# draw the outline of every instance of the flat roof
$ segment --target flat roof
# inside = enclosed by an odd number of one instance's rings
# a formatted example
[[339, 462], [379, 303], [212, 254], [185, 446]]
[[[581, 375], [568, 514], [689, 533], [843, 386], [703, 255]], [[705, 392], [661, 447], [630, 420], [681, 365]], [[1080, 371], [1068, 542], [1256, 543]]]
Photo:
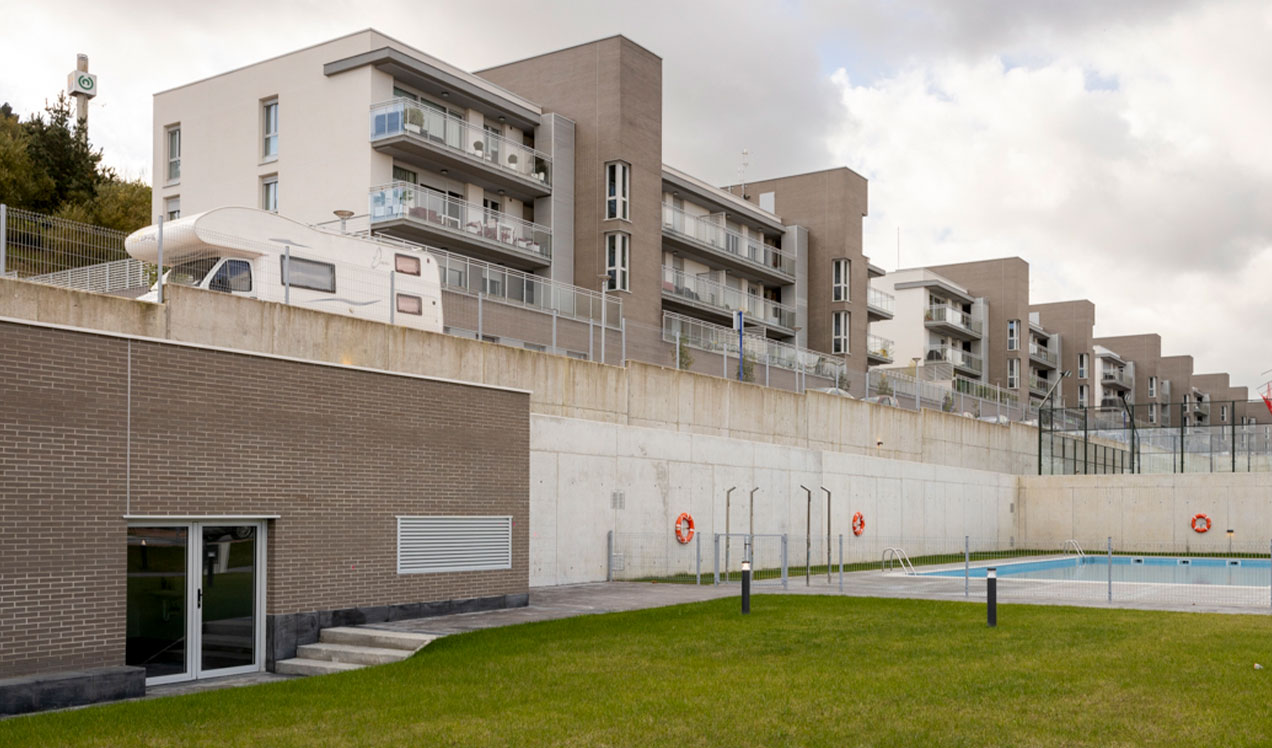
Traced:
[[662, 167], [662, 180], [686, 190], [702, 198], [727, 212], [731, 210], [739, 213], [764, 228], [769, 228], [779, 233], [785, 230], [785, 226], [780, 217], [737, 195], [708, 183], [689, 174], [664, 163]]

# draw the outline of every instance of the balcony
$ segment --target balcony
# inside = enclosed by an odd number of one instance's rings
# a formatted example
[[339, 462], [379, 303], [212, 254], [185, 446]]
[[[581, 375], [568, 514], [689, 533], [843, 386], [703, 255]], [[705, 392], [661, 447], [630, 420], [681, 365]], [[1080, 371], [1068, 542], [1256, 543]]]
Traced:
[[893, 340], [872, 334], [867, 334], [867, 356], [870, 363], [879, 364], [887, 364], [893, 362], [893, 353], [895, 349]]
[[968, 374], [976, 378], [980, 377], [983, 371], [983, 363], [980, 357], [964, 350], [947, 346], [928, 346], [925, 358], [926, 362], [948, 362], [958, 371]]
[[692, 251], [698, 251], [742, 274], [785, 285], [793, 283], [795, 276], [795, 255], [763, 242], [760, 237], [748, 236], [702, 217], [694, 216], [671, 205], [663, 204], [662, 209], [664, 237], [668, 242]]
[[1029, 390], [1032, 395], [1036, 395], [1040, 397], [1045, 397], [1053, 384], [1047, 379], [1039, 377], [1036, 373], [1031, 372], [1029, 377], [1028, 386]]
[[1128, 391], [1132, 389], [1133, 384], [1130, 376], [1123, 369], [1117, 369], [1107, 368], [1103, 370], [1101, 378], [1102, 384], [1107, 388], [1123, 390]]
[[957, 309], [943, 305], [934, 305], [928, 307], [925, 313], [925, 326], [955, 336], [972, 339], [980, 339], [982, 332], [982, 325], [980, 321]]
[[550, 228], [454, 198], [443, 193], [402, 182], [372, 188], [370, 195], [370, 224], [373, 231], [412, 241], [436, 245], [521, 269], [534, 270], [551, 265], [552, 232]]
[[1056, 369], [1058, 366], [1058, 357], [1046, 347], [1042, 346], [1031, 340], [1029, 350], [1030, 359], [1035, 363], [1043, 367], [1050, 369]]
[[663, 287], [662, 294], [664, 300], [702, 311], [712, 313], [725, 320], [731, 320], [734, 311], [741, 310], [745, 312], [747, 322], [781, 328], [788, 334], [794, 334], [795, 318], [795, 308], [774, 302], [738, 289], [728, 287], [708, 278], [690, 275], [668, 266], [662, 266]]
[[867, 290], [867, 310], [869, 319], [876, 320], [892, 319], [894, 315], [895, 299], [893, 295], [870, 286]]
[[451, 175], [493, 191], [504, 190], [510, 195], [526, 201], [551, 194], [551, 158], [547, 154], [469, 123], [462, 119], [404, 98], [397, 98], [390, 101], [373, 105], [370, 112], [370, 139], [373, 148], [403, 161], [434, 171], [450, 171]]

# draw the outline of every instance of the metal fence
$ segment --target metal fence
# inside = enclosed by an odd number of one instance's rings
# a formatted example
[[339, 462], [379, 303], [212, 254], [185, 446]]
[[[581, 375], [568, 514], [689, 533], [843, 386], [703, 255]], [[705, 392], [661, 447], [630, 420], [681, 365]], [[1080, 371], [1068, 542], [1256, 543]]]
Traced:
[[917, 411], [924, 408], [965, 415], [982, 420], [1002, 423], [1037, 419], [1037, 409], [1021, 403], [1014, 393], [994, 386], [956, 377], [951, 380], [939, 382], [926, 381], [904, 370], [875, 368], [868, 371], [868, 391], [870, 397], [891, 398], [884, 401], [901, 408]]
[[[1272, 472], [1272, 424], [1256, 422], [1268, 420], [1267, 406], [1261, 400], [1212, 402], [1208, 418], [1221, 414], [1227, 421], [1205, 422], [1192, 406], [1179, 403], [1151, 409], [1146, 405], [1129, 405], [1113, 408], [1068, 408], [1046, 409], [1041, 413], [1038, 450], [1040, 474]], [[1160, 423], [1165, 412], [1171, 412], [1173, 426]], [[1143, 421], [1143, 414], [1152, 412], [1152, 422]]]
[[788, 586], [788, 535], [778, 533], [695, 533], [688, 543], [680, 543], [672, 533], [617, 533], [610, 531], [607, 535], [607, 581], [654, 581], [699, 584], [723, 584], [741, 581], [742, 562], [751, 561], [753, 583], [759, 586]]
[[116, 293], [145, 290], [155, 280], [155, 272], [144, 263], [130, 257], [124, 247], [125, 232], [58, 218], [0, 204], [0, 276], [102, 293]]

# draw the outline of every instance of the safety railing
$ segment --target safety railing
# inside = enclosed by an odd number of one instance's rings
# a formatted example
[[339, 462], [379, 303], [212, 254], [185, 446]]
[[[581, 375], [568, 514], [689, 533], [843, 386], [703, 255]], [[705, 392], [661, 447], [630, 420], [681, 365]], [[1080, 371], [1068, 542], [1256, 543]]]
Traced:
[[688, 274], [664, 264], [662, 268], [663, 293], [678, 297], [727, 312], [741, 310], [752, 320], [767, 324], [773, 324], [788, 328], [795, 327], [795, 312], [793, 308], [738, 289], [732, 288], [706, 277]]
[[551, 258], [552, 231], [550, 227], [516, 218], [505, 213], [455, 198], [438, 191], [402, 182], [396, 182], [372, 188], [370, 192], [370, 217], [371, 225], [391, 220], [410, 219], [469, 238], [475, 238], [504, 245], [511, 249], [534, 254], [547, 259]]
[[978, 336], [982, 333], [982, 324], [979, 320], [962, 311], [946, 305], [931, 305], [925, 312], [925, 323], [934, 324], [946, 324]]
[[749, 236], [707, 218], [692, 215], [670, 204], [662, 204], [663, 230], [696, 241], [736, 256], [754, 266], [777, 271], [793, 277], [795, 273], [795, 253], [787, 252], [767, 243], [760, 236]]
[[895, 307], [895, 297], [891, 294], [870, 286], [867, 291], [867, 303], [868, 307], [882, 312], [888, 315], [893, 315]]

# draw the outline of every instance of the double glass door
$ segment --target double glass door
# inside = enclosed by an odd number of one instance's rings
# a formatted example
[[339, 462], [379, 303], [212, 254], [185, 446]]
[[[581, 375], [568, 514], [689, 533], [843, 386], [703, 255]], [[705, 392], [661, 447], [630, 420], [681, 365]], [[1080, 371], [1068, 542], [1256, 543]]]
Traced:
[[262, 670], [264, 578], [264, 522], [221, 522], [161, 522], [129, 525], [127, 533], [127, 595], [126, 664], [145, 667], [148, 685]]

